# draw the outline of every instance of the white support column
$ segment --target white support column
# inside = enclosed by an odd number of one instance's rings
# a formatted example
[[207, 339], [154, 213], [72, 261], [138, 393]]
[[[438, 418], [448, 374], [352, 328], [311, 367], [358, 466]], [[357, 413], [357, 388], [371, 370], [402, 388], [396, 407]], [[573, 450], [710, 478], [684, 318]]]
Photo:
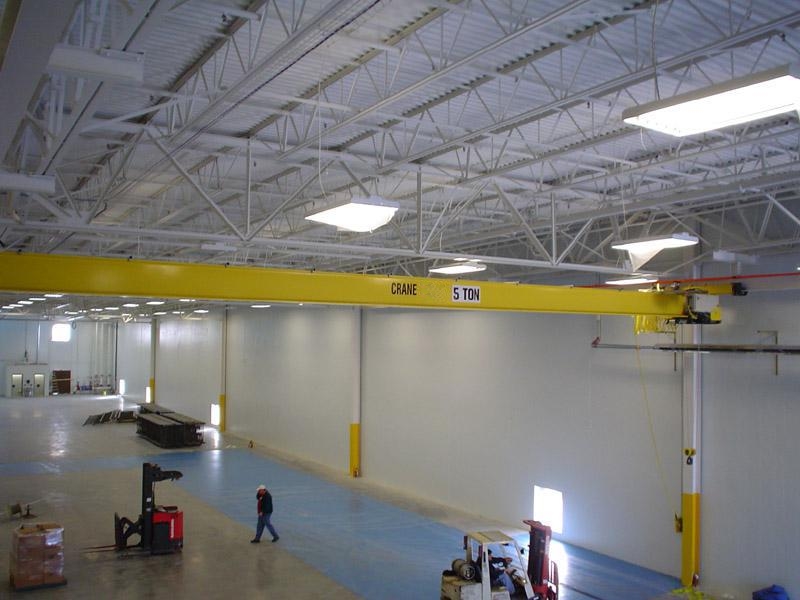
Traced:
[[[683, 395], [682, 402], [683, 424], [682, 511], [682, 563], [681, 578], [683, 585], [691, 586], [699, 575], [700, 567], [700, 520], [701, 472], [702, 455], [701, 451], [702, 417], [702, 354], [698, 352], [683, 352]], [[701, 325], [691, 325], [692, 344], [698, 344], [702, 342]]]
[[352, 364], [355, 375], [353, 379], [352, 402], [352, 417], [350, 427], [350, 454], [349, 473], [353, 478], [361, 476], [361, 447], [360, 443], [361, 405], [362, 359], [362, 324], [363, 312], [361, 307], [356, 306], [352, 308], [355, 312], [354, 325], [354, 335], [355, 339]]
[[228, 326], [228, 317], [229, 309], [226, 307], [223, 314], [221, 329], [221, 372], [219, 402], [219, 432], [225, 432], [227, 424], [227, 398], [226, 394], [227, 384], [227, 348]]
[[150, 393], [147, 401], [154, 403], [156, 402], [156, 394], [155, 390], [156, 382], [156, 359], [159, 334], [159, 323], [157, 318], [153, 317], [151, 321], [151, 333], [150, 346], [151, 350], [150, 359], [150, 376], [148, 389]]

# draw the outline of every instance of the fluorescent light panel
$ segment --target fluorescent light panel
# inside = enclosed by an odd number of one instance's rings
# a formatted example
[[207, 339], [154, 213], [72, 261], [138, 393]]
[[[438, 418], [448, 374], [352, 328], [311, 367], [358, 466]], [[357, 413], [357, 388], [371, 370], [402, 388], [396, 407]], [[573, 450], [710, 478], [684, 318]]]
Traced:
[[642, 238], [614, 244], [611, 247], [618, 250], [625, 250], [632, 253], [644, 253], [654, 251], [658, 251], [669, 248], [674, 248], [695, 245], [699, 241], [697, 237], [684, 233], [675, 233], [671, 235]]
[[203, 250], [211, 251], [228, 252], [237, 252], [239, 247], [222, 243], [204, 243], [199, 247]]
[[466, 260], [464, 261], [459, 261], [446, 265], [429, 269], [429, 272], [450, 275], [464, 274], [484, 271], [486, 269], [486, 265], [476, 261]]
[[607, 280], [605, 283], [609, 285], [637, 285], [653, 283], [657, 281], [657, 278], [655, 277], [640, 275], [635, 275], [628, 278], [624, 278], [612, 280]]
[[355, 198], [349, 203], [315, 213], [304, 217], [308, 220], [335, 226], [341, 229], [357, 232], [365, 232], [372, 231], [388, 223], [393, 217], [399, 207], [399, 203], [392, 201], [386, 200], [378, 196], [371, 196], [367, 198]]
[[687, 136], [769, 117], [800, 109], [800, 69], [795, 65], [787, 65], [758, 74], [735, 79], [728, 82], [625, 110], [622, 116], [624, 122], [676, 136]]

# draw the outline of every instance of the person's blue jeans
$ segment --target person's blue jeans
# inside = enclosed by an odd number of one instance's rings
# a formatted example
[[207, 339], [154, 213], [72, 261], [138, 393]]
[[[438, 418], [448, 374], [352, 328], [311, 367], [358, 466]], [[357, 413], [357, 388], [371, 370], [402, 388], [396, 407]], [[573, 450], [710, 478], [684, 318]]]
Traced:
[[255, 539], [260, 541], [264, 528], [266, 527], [274, 538], [278, 537], [277, 533], [270, 521], [271, 517], [271, 513], [265, 513], [260, 515], [259, 514]]
[[510, 595], [513, 595], [515, 590], [513, 579], [508, 573], [504, 571], [500, 574], [499, 579], [502, 584], [508, 591]]

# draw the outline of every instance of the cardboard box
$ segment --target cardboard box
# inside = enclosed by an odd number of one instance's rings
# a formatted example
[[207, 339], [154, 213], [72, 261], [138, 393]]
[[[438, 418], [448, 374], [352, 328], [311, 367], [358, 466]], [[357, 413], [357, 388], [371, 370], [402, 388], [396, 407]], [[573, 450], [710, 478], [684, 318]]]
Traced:
[[55, 523], [39, 523], [37, 524], [23, 525], [13, 530], [12, 545], [12, 551], [18, 555], [22, 554], [28, 551], [33, 551], [42, 550], [46, 547], [63, 546], [63, 527]]
[[12, 556], [10, 563], [10, 577], [13, 584], [16, 588], [21, 588], [35, 586], [44, 584], [44, 571], [42, 561], [26, 560], [24, 559], [20, 560]]
[[63, 573], [64, 569], [64, 560], [62, 556], [61, 558], [48, 560], [43, 563], [43, 569], [44, 583], [49, 584], [62, 583], [66, 581]]

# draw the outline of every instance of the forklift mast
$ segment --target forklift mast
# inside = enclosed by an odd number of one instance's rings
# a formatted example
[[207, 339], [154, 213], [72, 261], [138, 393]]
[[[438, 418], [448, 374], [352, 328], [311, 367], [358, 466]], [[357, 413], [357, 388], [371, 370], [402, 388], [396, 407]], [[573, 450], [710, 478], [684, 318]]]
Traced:
[[549, 556], [549, 547], [552, 535], [552, 529], [538, 521], [524, 520], [523, 522], [530, 527], [530, 538], [528, 572], [534, 592], [541, 598], [558, 598], [558, 572], [555, 563], [551, 563]]

